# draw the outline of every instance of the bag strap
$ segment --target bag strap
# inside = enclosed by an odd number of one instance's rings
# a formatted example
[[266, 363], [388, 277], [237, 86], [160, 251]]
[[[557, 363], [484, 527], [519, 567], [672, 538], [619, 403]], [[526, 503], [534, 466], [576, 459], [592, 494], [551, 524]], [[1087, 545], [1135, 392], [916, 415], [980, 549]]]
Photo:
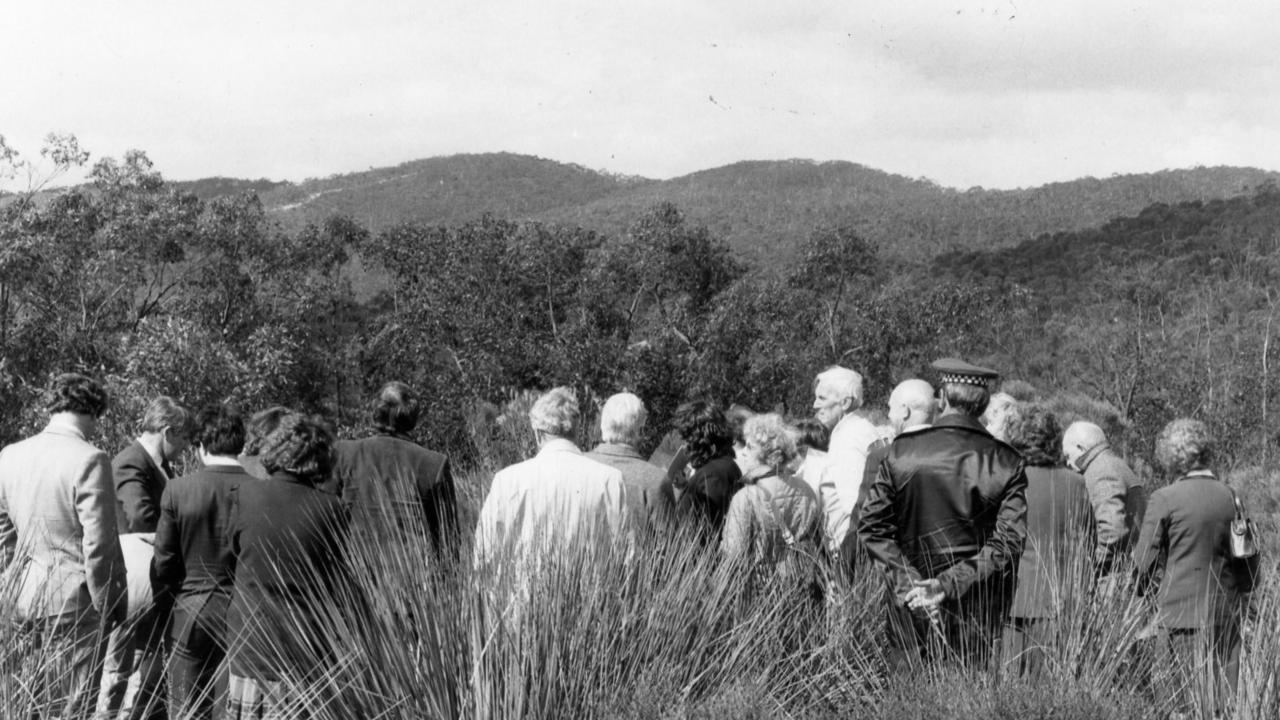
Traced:
[[1228, 489], [1231, 493], [1235, 511], [1235, 519], [1238, 521], [1247, 521], [1248, 519], [1238, 495], [1229, 485]]
[[782, 533], [785, 544], [790, 548], [795, 546], [796, 542], [796, 538], [789, 528], [780, 520], [773, 505], [773, 496], [771, 492], [757, 483], [756, 486], [764, 495], [764, 505], [772, 520]]

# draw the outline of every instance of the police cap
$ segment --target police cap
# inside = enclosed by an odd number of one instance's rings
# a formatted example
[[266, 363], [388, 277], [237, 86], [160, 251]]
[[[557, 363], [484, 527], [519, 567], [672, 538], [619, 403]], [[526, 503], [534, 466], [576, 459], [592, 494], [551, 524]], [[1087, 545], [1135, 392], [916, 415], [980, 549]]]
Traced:
[[958, 358], [943, 358], [932, 363], [932, 368], [939, 373], [940, 384], [966, 384], [984, 387], [988, 387], [999, 378], [999, 373], [993, 370], [973, 365]]

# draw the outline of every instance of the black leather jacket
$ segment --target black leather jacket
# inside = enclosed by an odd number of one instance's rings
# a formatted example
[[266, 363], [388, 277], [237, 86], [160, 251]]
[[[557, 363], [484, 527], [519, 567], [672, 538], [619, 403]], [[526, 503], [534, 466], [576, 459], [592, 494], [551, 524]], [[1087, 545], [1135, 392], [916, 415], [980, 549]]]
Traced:
[[899, 602], [912, 586], [911, 580], [939, 578], [948, 598], [961, 598], [975, 583], [1014, 571], [1026, 537], [1025, 462], [1017, 451], [992, 437], [975, 418], [954, 414], [941, 417], [932, 427], [905, 433], [894, 440], [868, 491], [857, 531], [871, 556], [886, 568]]

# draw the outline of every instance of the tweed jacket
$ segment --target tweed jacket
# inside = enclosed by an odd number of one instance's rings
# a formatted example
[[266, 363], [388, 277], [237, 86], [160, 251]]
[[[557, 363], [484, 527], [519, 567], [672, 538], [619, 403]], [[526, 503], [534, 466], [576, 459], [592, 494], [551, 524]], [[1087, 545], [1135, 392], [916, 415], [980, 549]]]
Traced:
[[1102, 565], [1109, 565], [1130, 551], [1142, 525], [1147, 499], [1145, 486], [1127, 463], [1104, 442], [1085, 451], [1076, 462], [1083, 475], [1094, 507], [1097, 524], [1098, 560]]
[[[397, 434], [378, 434], [360, 440], [342, 441], [336, 444], [334, 475], [341, 487], [342, 498], [351, 510], [353, 525], [364, 527], [391, 519], [405, 529], [426, 528], [436, 548], [457, 547], [457, 506], [455, 486], [447, 456], [420, 446], [406, 436]], [[393, 518], [382, 516], [389, 510]]]
[[1085, 598], [1089, 593], [1093, 576], [1093, 553], [1095, 538], [1095, 524], [1093, 510], [1083, 476], [1064, 467], [1029, 466], [1026, 471], [1027, 539], [1018, 564], [1017, 585], [1010, 616], [1020, 618], [1055, 618], [1066, 603]]
[[625, 489], [620, 471], [586, 457], [570, 440], [554, 439], [545, 442], [533, 458], [506, 468], [496, 473], [480, 513], [476, 531], [475, 555], [478, 564], [513, 560], [518, 563], [534, 561], [547, 553], [560, 550], [579, 535], [601, 530], [616, 537], [629, 529]]
[[665, 483], [666, 472], [642, 458], [638, 451], [631, 445], [616, 443], [601, 443], [585, 456], [621, 471], [628, 506], [639, 527], [661, 527], [667, 523], [674, 509], [674, 497], [671, 487]]
[[112, 462], [113, 473], [119, 510], [117, 516], [119, 533], [154, 533], [156, 529], [160, 513], [160, 501], [169, 478], [165, 470], [160, 467], [141, 444], [135, 441], [117, 454]]
[[77, 428], [54, 421], [38, 434], [4, 448], [0, 455], [0, 570], [15, 583], [14, 611], [18, 619], [27, 620], [46, 618], [74, 619], [89, 611], [112, 614], [127, 601], [126, 572], [116, 529], [116, 502], [111, 470], [106, 454], [89, 443]]
[[973, 585], [1013, 573], [1026, 536], [1026, 476], [1023, 458], [1014, 449], [992, 437], [975, 418], [952, 413], [939, 418], [932, 427], [902, 434], [893, 442], [868, 492], [857, 532], [871, 556], [886, 569], [895, 595], [900, 599], [912, 588], [911, 580], [936, 577], [949, 598], [961, 598]]
[[215, 633], [221, 632], [234, 581], [234, 563], [228, 538], [233, 490], [244, 482], [256, 482], [240, 465], [211, 465], [170, 482], [162, 497], [160, 518], [154, 540], [153, 589], [155, 596], [173, 603], [172, 637], [184, 641], [196, 623]]
[[1138, 541], [1132, 552], [1140, 590], [1146, 590], [1159, 570], [1164, 569], [1157, 592], [1158, 622], [1162, 627], [1180, 629], [1200, 629], [1228, 624], [1239, 610], [1240, 595], [1251, 590], [1257, 578], [1258, 556], [1244, 562], [1231, 557], [1229, 546], [1230, 521], [1235, 517], [1231, 490], [1208, 471], [1196, 471], [1152, 493]]

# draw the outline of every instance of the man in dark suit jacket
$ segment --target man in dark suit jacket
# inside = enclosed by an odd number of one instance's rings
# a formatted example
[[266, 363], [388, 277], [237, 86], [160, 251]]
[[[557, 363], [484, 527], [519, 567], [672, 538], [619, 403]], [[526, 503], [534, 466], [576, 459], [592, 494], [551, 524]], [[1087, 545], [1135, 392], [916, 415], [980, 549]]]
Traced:
[[[888, 402], [888, 416], [894, 436], [927, 428], [932, 424], [937, 411], [937, 403], [933, 388], [928, 382], [918, 379], [909, 379], [898, 384], [891, 393]], [[881, 464], [888, 455], [892, 443], [892, 439], [880, 439], [870, 446], [853, 516], [853, 530], [841, 542], [841, 555], [842, 563], [851, 578], [858, 572], [858, 565], [865, 562], [865, 553], [861, 548], [856, 529], [869, 488], [873, 485]]]
[[[1015, 450], [990, 436], [978, 420], [989, 398], [989, 386], [997, 373], [950, 358], [933, 364], [942, 379], [943, 411], [932, 427], [902, 434], [893, 443], [868, 493], [857, 530], [868, 552], [890, 577], [890, 643], [900, 663], [915, 664], [921, 655], [932, 659], [945, 652], [966, 663], [983, 665], [989, 658], [1004, 622], [1013, 587], [1014, 571], [1026, 535], [1025, 462]], [[906, 619], [901, 611], [904, 606], [914, 612]]]
[[227, 651], [226, 616], [234, 581], [234, 563], [226, 535], [234, 489], [244, 482], [256, 482], [236, 460], [245, 442], [245, 425], [241, 415], [221, 406], [203, 410], [197, 420], [196, 438], [204, 468], [170, 482], [162, 497], [160, 518], [155, 537], [155, 553], [152, 576], [154, 595], [172, 601], [170, 633], [174, 653], [169, 666], [169, 711], [172, 717], [221, 717], [226, 703], [226, 677], [217, 671]]
[[159, 516], [159, 503], [165, 487], [172, 476], [172, 464], [190, 444], [191, 417], [188, 411], [169, 397], [159, 396], [149, 406], [142, 421], [139, 438], [117, 454], [113, 460], [113, 475], [120, 512], [117, 513], [120, 533], [151, 533], [155, 531]]
[[391, 382], [382, 388], [374, 402], [372, 417], [375, 434], [364, 439], [337, 443], [333, 476], [343, 500], [352, 511], [353, 532], [382, 532], [393, 527], [401, 532], [426, 530], [437, 553], [455, 554], [458, 540], [456, 495], [447, 455], [421, 447], [408, 436], [419, 420], [420, 404], [414, 392], [403, 382]]
[[1198, 420], [1182, 419], [1168, 423], [1156, 440], [1156, 461], [1178, 480], [1152, 493], [1133, 556], [1139, 592], [1147, 591], [1158, 570], [1164, 570], [1156, 596], [1160, 634], [1157, 644], [1158, 666], [1169, 669], [1162, 677], [1170, 697], [1186, 702], [1186, 688], [1192, 685], [1213, 687], [1218, 679], [1226, 681], [1206, 696], [1215, 698], [1217, 707], [1201, 707], [1200, 714], [1206, 718], [1222, 710], [1225, 696], [1235, 691], [1239, 674], [1240, 626], [1245, 594], [1252, 590], [1257, 580], [1259, 556], [1239, 560], [1230, 554], [1231, 523], [1235, 516], [1235, 493], [1211, 472], [1216, 445], [1206, 425]]
[[[118, 508], [117, 517], [119, 533], [155, 533], [159, 518], [161, 497], [172, 474], [171, 464], [188, 447], [192, 415], [170, 397], [159, 396], [150, 403], [143, 417], [138, 438], [115, 456], [112, 462]], [[141, 651], [141, 657], [136, 666], [140, 674], [140, 684], [128, 717], [163, 717], [165, 710], [161, 689], [164, 662], [163, 641], [168, 607], [160, 600], [133, 625], [119, 628], [112, 633], [107, 652], [102, 693], [99, 704], [100, 713], [114, 716], [123, 705], [129, 678], [135, 668], [135, 651]]]

